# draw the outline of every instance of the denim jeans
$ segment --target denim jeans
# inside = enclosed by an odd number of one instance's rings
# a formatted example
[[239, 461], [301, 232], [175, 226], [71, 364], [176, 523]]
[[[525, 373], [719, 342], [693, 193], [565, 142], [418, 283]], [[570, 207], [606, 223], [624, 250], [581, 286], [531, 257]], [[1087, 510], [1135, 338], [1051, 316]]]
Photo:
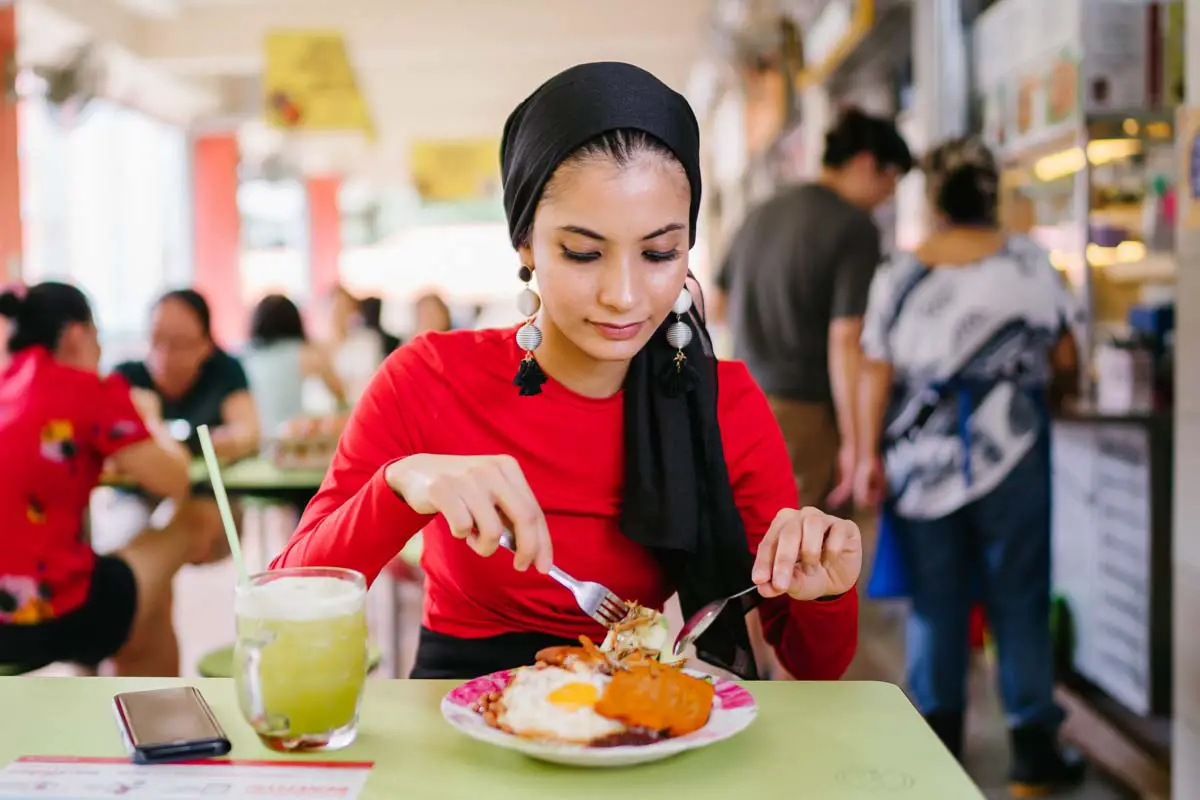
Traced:
[[895, 533], [912, 591], [912, 609], [908, 626], [908, 683], [914, 702], [923, 714], [964, 712], [965, 689], [969, 652], [969, 615], [973, 603], [982, 598], [998, 652], [1001, 698], [1010, 726], [1039, 725], [1057, 729], [1064, 716], [1053, 700], [1054, 667], [1050, 631], [1050, 473], [1048, 441], [1040, 441], [993, 491], [945, 517], [931, 520], [895, 518]]

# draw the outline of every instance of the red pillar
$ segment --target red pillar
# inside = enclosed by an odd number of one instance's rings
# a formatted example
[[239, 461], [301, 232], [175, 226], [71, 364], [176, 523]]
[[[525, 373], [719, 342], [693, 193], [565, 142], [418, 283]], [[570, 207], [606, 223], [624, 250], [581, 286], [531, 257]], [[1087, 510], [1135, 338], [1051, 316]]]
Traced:
[[[16, 101], [0, 96], [0, 287], [20, 279], [19, 270], [22, 248], [22, 233], [19, 179], [18, 132], [18, 113]], [[14, 3], [0, 1], [0, 69], [15, 59], [16, 47], [16, 36]]]
[[307, 179], [306, 185], [307, 193], [309, 244], [309, 275], [310, 297], [314, 300], [324, 295], [340, 282], [341, 222], [338, 199], [342, 181], [339, 176], [314, 176]]
[[214, 338], [221, 346], [231, 346], [245, 340], [248, 318], [243, 297], [240, 267], [240, 217], [237, 202], [239, 150], [236, 135], [232, 133], [198, 134], [193, 141], [193, 199], [194, 285], [208, 300], [212, 313]]

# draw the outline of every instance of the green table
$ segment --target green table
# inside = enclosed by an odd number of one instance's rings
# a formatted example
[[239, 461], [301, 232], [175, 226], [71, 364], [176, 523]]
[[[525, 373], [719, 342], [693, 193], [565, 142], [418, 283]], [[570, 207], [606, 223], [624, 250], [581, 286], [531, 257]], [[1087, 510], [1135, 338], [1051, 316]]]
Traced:
[[[358, 742], [339, 753], [317, 755], [316, 759], [376, 762], [361, 798], [423, 800], [574, 798], [581, 800], [630, 795], [701, 800], [771, 797], [822, 800], [878, 800], [883, 797], [919, 800], [983, 800], [983, 796], [932, 733], [898, 688], [889, 684], [861, 682], [815, 683], [774, 682], [749, 685], [761, 705], [758, 719], [747, 731], [731, 740], [662, 762], [621, 770], [585, 770], [547, 765], [472, 740], [451, 728], [440, 718], [439, 701], [455, 683], [438, 681], [369, 680]], [[0, 726], [0, 764], [24, 755], [113, 757], [124, 755], [110, 705], [116, 692], [180, 685], [180, 680], [83, 678], [0, 678], [0, 707], [8, 719], [22, 722]], [[263, 747], [239, 716], [231, 680], [195, 680], [234, 743], [232, 757], [243, 759], [305, 759], [274, 754]]]
[[[227, 490], [231, 495], [260, 497], [285, 501], [297, 495], [309, 498], [316, 493], [325, 477], [326, 469], [281, 469], [265, 458], [252, 457], [222, 467], [222, 476]], [[208, 469], [203, 459], [194, 459], [189, 467], [190, 479], [194, 487], [207, 487], [209, 483]], [[120, 489], [135, 488], [122, 478], [104, 480], [104, 485]]]
[[[326, 469], [281, 469], [268, 460], [260, 458], [249, 458], [222, 467], [221, 473], [226, 489], [232, 494], [268, 497], [292, 493], [315, 494], [325, 476]], [[191, 480], [194, 485], [209, 484], [208, 468], [201, 458], [192, 462], [190, 469]]]

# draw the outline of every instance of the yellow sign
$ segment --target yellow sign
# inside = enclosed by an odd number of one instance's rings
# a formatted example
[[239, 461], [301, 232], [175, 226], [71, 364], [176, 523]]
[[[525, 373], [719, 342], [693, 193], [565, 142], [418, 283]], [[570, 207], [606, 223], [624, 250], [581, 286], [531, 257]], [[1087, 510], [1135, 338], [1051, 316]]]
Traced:
[[417, 141], [412, 144], [410, 163], [413, 182], [423, 200], [434, 202], [455, 202], [493, 197], [499, 191], [499, 143], [492, 139], [479, 140], [455, 140]]
[[266, 118], [273, 127], [306, 132], [332, 132], [361, 131], [373, 136], [373, 128], [368, 109], [348, 57], [344, 37], [336, 31], [277, 31], [268, 34], [265, 41], [264, 97]]

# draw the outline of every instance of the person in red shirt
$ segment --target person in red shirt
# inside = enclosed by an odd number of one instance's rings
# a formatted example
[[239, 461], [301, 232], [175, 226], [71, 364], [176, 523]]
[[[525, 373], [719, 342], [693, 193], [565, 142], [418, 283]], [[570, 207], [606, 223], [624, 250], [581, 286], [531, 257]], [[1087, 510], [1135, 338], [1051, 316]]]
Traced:
[[[354, 568], [372, 580], [415, 533], [424, 529], [425, 607], [414, 677], [465, 678], [533, 662], [538, 648], [605, 634], [545, 572], [553, 563], [580, 579], [601, 582], [626, 599], [659, 608], [676, 591], [685, 616], [712, 600], [758, 585], [753, 601], [721, 616], [697, 644], [699, 658], [747, 678], [756, 677], [744, 613], [757, 604], [766, 637], [792, 675], [803, 680], [840, 678], [856, 648], [861, 536], [854, 524], [799, 505], [788, 452], [765, 397], [742, 364], [716, 361], [688, 280], [688, 254], [695, 241], [700, 194], [698, 126], [688, 102], [648, 73], [624, 63], [580, 65], [552, 78], [514, 111], [505, 128], [501, 154], [506, 213], [526, 284], [536, 274], [540, 297], [527, 289], [518, 301], [529, 322], [515, 329], [427, 333], [394, 352], [354, 410], [323, 484], [274, 567], [321, 565]], [[516, 555], [496, 550], [504, 528], [515, 533]]]
[[76, 287], [48, 281], [21, 292], [0, 293], [0, 315], [9, 320], [8, 364], [0, 373], [0, 523], [0, 664], [30, 669], [61, 660], [93, 665], [113, 656], [120, 675], [178, 675], [178, 654], [170, 618], [171, 580], [181, 565], [205, 549], [206, 543], [194, 542], [193, 530], [201, 530], [190, 503], [184, 503], [167, 529], [146, 531], [113, 557], [96, 557], [83, 524], [90, 493], [97, 486], [106, 460], [132, 482], [158, 495], [182, 499], [189, 487], [187, 460], [155, 441], [139, 414], [127, 383], [117, 377], [102, 379], [98, 374], [100, 348], [88, 301]]

